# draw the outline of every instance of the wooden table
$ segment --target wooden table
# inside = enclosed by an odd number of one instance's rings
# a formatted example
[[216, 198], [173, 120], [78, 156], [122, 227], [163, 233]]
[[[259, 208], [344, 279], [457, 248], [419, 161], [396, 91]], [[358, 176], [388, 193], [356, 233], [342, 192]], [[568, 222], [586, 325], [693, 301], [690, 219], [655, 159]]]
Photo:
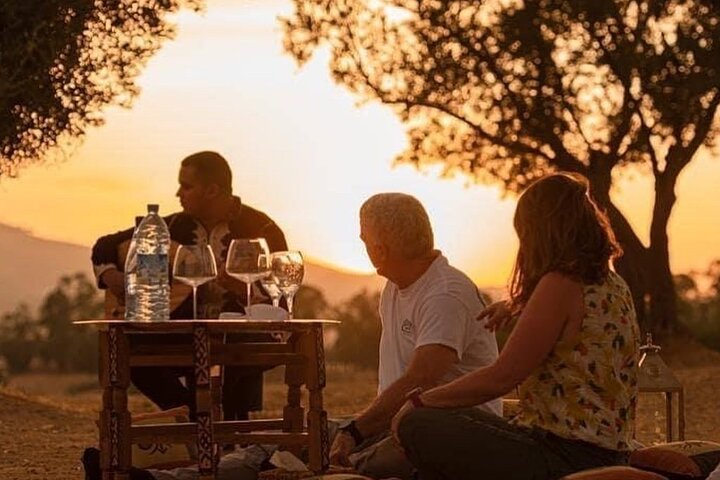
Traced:
[[[197, 445], [199, 478], [205, 480], [214, 479], [220, 450], [217, 445], [255, 443], [276, 444], [297, 452], [303, 447], [308, 447], [310, 470], [322, 473], [328, 466], [329, 449], [326, 413], [323, 406], [323, 389], [326, 382], [322, 326], [339, 322], [313, 319], [284, 321], [244, 320], [175, 320], [151, 322], [138, 322], [111, 320], [94, 320], [74, 322], [79, 325], [93, 325], [99, 328], [100, 369], [99, 378], [103, 390], [100, 417], [100, 437], [101, 465], [104, 480], [126, 480], [132, 462], [130, 445], [140, 443], [187, 443], [195, 441]], [[140, 366], [192, 366], [195, 374], [197, 418], [195, 422], [133, 426], [128, 408], [127, 390], [130, 383], [130, 368]], [[286, 365], [285, 382], [287, 386], [287, 402], [281, 419], [237, 421], [223, 421], [221, 410], [221, 388], [212, 387], [210, 371], [213, 365], [277, 366]], [[248, 332], [286, 332], [290, 334], [286, 342], [252, 343], [224, 343], [224, 334]], [[192, 334], [192, 344], [130, 345], [129, 334]], [[301, 400], [302, 384], [308, 391], [307, 422]]]

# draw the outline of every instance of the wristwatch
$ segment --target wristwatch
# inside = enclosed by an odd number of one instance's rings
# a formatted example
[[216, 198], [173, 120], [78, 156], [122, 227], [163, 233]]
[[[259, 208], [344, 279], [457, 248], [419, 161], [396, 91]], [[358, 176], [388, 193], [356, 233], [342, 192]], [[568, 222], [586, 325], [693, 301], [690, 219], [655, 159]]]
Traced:
[[355, 419], [351, 421], [344, 425], [339, 428], [340, 431], [347, 433], [352, 437], [356, 445], [360, 445], [365, 439], [364, 437], [357, 427]]
[[426, 406], [420, 397], [423, 392], [422, 387], [417, 387], [409, 392], [406, 397], [406, 400], [412, 404], [414, 408], [420, 408]]

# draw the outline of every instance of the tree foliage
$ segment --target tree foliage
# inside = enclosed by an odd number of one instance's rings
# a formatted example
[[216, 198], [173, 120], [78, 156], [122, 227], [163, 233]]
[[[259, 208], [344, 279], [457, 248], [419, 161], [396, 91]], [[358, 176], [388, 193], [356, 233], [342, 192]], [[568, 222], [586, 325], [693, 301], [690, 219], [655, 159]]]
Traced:
[[41, 351], [41, 357], [45, 362], [61, 371], [96, 371], [98, 359], [97, 332], [93, 328], [76, 326], [71, 323], [75, 321], [101, 318], [103, 313], [103, 303], [94, 284], [82, 272], [69, 276], [65, 276], [60, 279], [57, 286], [46, 296], [40, 308], [39, 323], [43, 329], [45, 337]]
[[294, 299], [294, 318], [305, 318], [309, 319], [314, 318], [322, 319], [327, 317], [330, 312], [330, 306], [321, 290], [311, 285], [301, 285]]
[[379, 355], [379, 343], [382, 330], [378, 310], [380, 292], [372, 293], [361, 291], [342, 304], [336, 307], [333, 318], [340, 321], [338, 328], [338, 338], [333, 348], [329, 353], [329, 360], [354, 364], [364, 368], [378, 369]]
[[[675, 282], [678, 299], [678, 312], [681, 323], [699, 340], [707, 346], [720, 352], [720, 288], [720, 260], [714, 260], [705, 272], [675, 275]], [[708, 287], [702, 289], [700, 284]]]
[[16, 174], [19, 167], [38, 160], [51, 149], [66, 139], [81, 137], [88, 127], [102, 124], [101, 108], [113, 104], [128, 106], [139, 90], [135, 80], [147, 61], [175, 31], [167, 16], [184, 6], [199, 9], [204, 0], [0, 0], [0, 137], [0, 177]]
[[21, 304], [11, 312], [4, 314], [0, 320], [0, 357], [4, 358], [8, 370], [12, 373], [22, 372], [28, 369], [33, 359], [38, 355], [41, 338], [41, 330], [36, 319], [31, 314], [26, 304]]
[[[342, 0], [332, 1], [294, 0], [295, 12], [284, 20], [285, 47], [302, 65], [320, 45], [330, 47], [330, 69], [335, 80], [364, 100], [377, 100], [393, 107], [407, 127], [408, 147], [396, 160], [416, 165], [443, 164], [446, 173], [465, 172], [481, 182], [499, 183], [508, 191], [519, 192], [533, 180], [553, 170], [579, 172], [589, 178], [595, 197], [607, 212], [627, 255], [619, 268], [632, 288], [641, 319], [651, 316], [658, 327], [671, 327], [675, 315], [674, 294], [669, 264], [667, 225], [675, 199], [674, 189], [678, 175], [703, 144], [711, 145], [717, 129], [716, 114], [720, 98], [720, 6], [712, 0], [537, 0], [491, 0], [480, 2], [465, 0]], [[633, 165], [654, 176], [655, 193], [649, 246], [645, 246], [609, 196], [615, 173]]]
[[0, 356], [4, 358], [12, 372], [22, 372], [29, 368], [33, 360], [38, 360], [47, 367], [61, 371], [96, 371], [98, 360], [97, 332], [92, 328], [73, 325], [73, 321], [101, 318], [103, 311], [103, 303], [94, 284], [82, 272], [60, 278], [57, 285], [44, 299], [37, 317], [33, 316], [26, 305], [21, 304], [12, 312], [5, 314], [0, 320]]

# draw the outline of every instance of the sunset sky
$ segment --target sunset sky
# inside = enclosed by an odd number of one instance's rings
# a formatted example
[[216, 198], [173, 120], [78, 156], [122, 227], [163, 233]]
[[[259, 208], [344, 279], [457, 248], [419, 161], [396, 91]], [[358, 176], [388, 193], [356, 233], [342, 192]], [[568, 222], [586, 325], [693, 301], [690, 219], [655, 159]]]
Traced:
[[[439, 180], [432, 172], [420, 173], [409, 167], [392, 168], [392, 158], [406, 146], [402, 126], [389, 109], [375, 103], [358, 107], [356, 99], [329, 78], [326, 52], [321, 52], [301, 71], [281, 49], [282, 36], [275, 17], [290, 10], [290, 1], [208, 0], [206, 13], [182, 12], [178, 18], [178, 35], [151, 60], [139, 81], [142, 91], [131, 110], [107, 109], [105, 126], [90, 131], [83, 143], [62, 162], [24, 169], [19, 178], [0, 181], [0, 222], [28, 229], [40, 237], [88, 245], [102, 234], [130, 226], [135, 215], [144, 213], [146, 203], [159, 203], [163, 215], [180, 209], [175, 195], [178, 162], [193, 151], [212, 149], [228, 158], [234, 171], [234, 189], [245, 202], [270, 214], [284, 230], [290, 245], [317, 262], [343, 269], [366, 272], [372, 271], [358, 237], [357, 210], [365, 198], [379, 191], [403, 191], [417, 196], [428, 208], [436, 235], [437, 246], [459, 267], [481, 285], [503, 285], [508, 277], [517, 243], [512, 227], [513, 198], [502, 199], [500, 188], [468, 185], [467, 179]], [[720, 202], [715, 192], [720, 184], [720, 160], [702, 152], [680, 176], [677, 204], [670, 225], [672, 263], [674, 270], [704, 269], [712, 259], [720, 258]], [[622, 182], [614, 196], [645, 239], [653, 198], [650, 178], [637, 175]]]

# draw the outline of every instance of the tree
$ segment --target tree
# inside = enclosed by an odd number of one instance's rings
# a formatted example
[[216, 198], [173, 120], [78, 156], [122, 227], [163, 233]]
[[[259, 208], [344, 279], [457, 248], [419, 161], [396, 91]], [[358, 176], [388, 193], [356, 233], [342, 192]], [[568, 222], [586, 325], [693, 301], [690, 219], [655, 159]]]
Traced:
[[341, 322], [338, 327], [338, 339], [329, 354], [330, 360], [350, 363], [368, 368], [377, 369], [378, 365], [379, 343], [382, 330], [378, 310], [380, 292], [371, 294], [364, 290], [337, 307], [333, 317]]
[[705, 276], [710, 279], [711, 283], [710, 292], [713, 295], [720, 301], [720, 259], [715, 259], [710, 265], [705, 273]]
[[[15, 373], [26, 371], [34, 358], [38, 355], [42, 334], [39, 324], [32, 316], [26, 304], [20, 304], [11, 312], [4, 314], [0, 320], [0, 355], [5, 361], [10, 372]], [[0, 377], [2, 377], [2, 368], [0, 368]]]
[[[335, 80], [364, 100], [377, 100], [392, 107], [406, 124], [409, 147], [395, 159], [421, 167], [434, 163], [443, 164], [445, 173], [465, 172], [480, 182], [498, 183], [511, 192], [519, 192], [540, 175], [559, 169], [587, 175], [595, 198], [607, 212], [625, 252], [617, 267], [631, 287], [642, 326], [662, 331], [675, 326], [676, 306], [669, 260], [667, 225], [674, 203], [677, 177], [703, 144], [711, 145], [717, 129], [716, 114], [720, 98], [720, 42], [719, 7], [713, 0], [537, 0], [489, 0], [482, 2], [463, 0], [349, 0], [327, 1], [294, 0], [295, 12], [284, 20], [285, 47], [302, 65], [321, 44], [329, 46], [331, 53], [330, 69]], [[655, 188], [649, 244], [645, 246], [610, 196], [613, 179], [633, 166], [653, 175]]]
[[93, 328], [87, 327], [83, 328], [73, 325], [74, 321], [100, 318], [103, 311], [103, 304], [93, 283], [82, 272], [69, 276], [63, 276], [56, 287], [46, 296], [40, 308], [39, 324], [45, 331], [45, 340], [42, 351], [42, 356], [47, 363], [55, 366], [61, 371], [94, 371], [97, 367], [98, 358], [97, 333]]
[[330, 307], [322, 291], [311, 285], [301, 285], [294, 299], [294, 318], [324, 318], [329, 314]]
[[[717, 289], [720, 281], [720, 262], [716, 259], [705, 272], [695, 272], [688, 274], [679, 274], [674, 277], [677, 295], [679, 320], [691, 334], [707, 346], [716, 350], [720, 350], [720, 293]], [[709, 289], [699, 288], [699, 284], [709, 285]]]
[[0, 141], [0, 177], [16, 174], [19, 167], [36, 161], [66, 139], [82, 137], [87, 127], [102, 124], [101, 108], [112, 103], [128, 107], [138, 90], [135, 80], [148, 59], [158, 50], [162, 42], [173, 35], [173, 26], [167, 19], [167, 14], [186, 6], [199, 10], [204, 0], [58, 0], [32, 1], [0, 0]]

